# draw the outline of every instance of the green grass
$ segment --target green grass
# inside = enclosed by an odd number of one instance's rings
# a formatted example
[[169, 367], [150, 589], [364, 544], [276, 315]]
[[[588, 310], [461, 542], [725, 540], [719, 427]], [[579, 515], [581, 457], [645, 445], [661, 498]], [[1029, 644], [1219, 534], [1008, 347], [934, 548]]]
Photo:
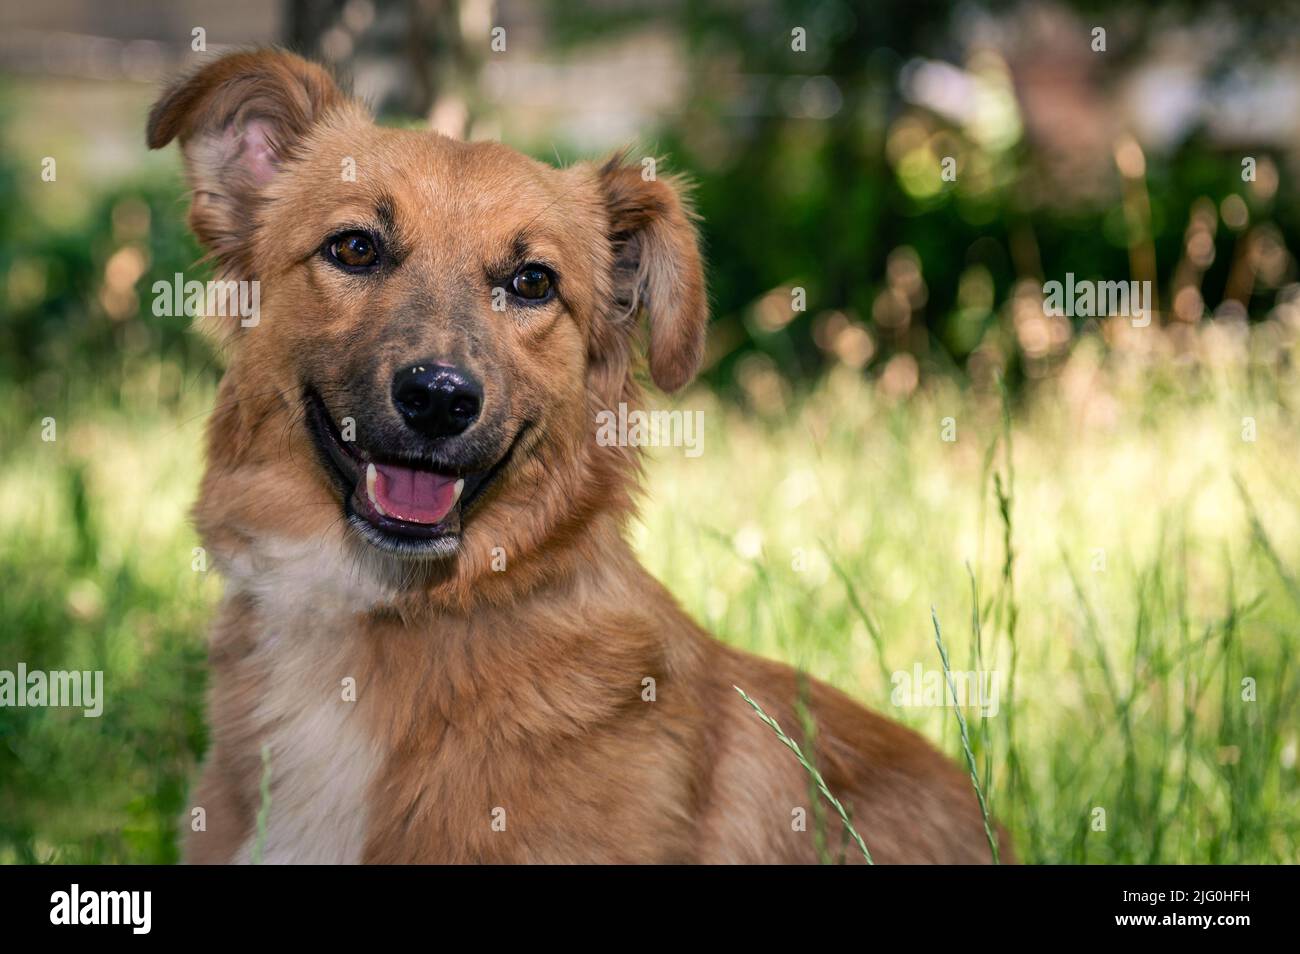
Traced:
[[256, 834], [251, 851], [251, 864], [262, 864], [267, 836], [267, 828], [272, 800], [271, 787], [273, 772], [269, 745], [263, 744], [261, 751], [263, 770], [259, 786], [259, 807], [256, 817]]
[[[864, 377], [843, 370], [763, 416], [698, 390], [681, 402], [706, 411], [705, 453], [696, 460], [668, 448], [652, 451], [643, 516], [632, 532], [644, 560], [699, 620], [725, 641], [790, 662], [931, 737], [977, 780], [990, 814], [1008, 827], [1019, 858], [1032, 862], [1295, 862], [1300, 841], [1296, 651], [1300, 646], [1300, 491], [1292, 477], [1300, 427], [1290, 411], [1300, 394], [1295, 379], [1240, 362], [1134, 366], [1114, 357], [1105, 367], [1088, 340], [1056, 380], [1032, 387], [1014, 404], [937, 380], [907, 402], [889, 401]], [[0, 667], [104, 669], [106, 705], [100, 720], [58, 709], [0, 709], [0, 861], [172, 862], [197, 758], [203, 749], [204, 631], [221, 584], [192, 566], [195, 538], [186, 516], [197, 486], [202, 427], [211, 389], [145, 366], [120, 390], [85, 381], [47, 399], [0, 386]], [[927, 671], [993, 669], [1002, 684], [997, 714], [893, 705], [891, 676], [919, 664]], [[58, 419], [58, 441], [40, 441], [40, 418]], [[957, 419], [958, 440], [940, 440], [944, 417]], [[1258, 440], [1240, 438], [1244, 416], [1257, 419]], [[950, 666], [936, 652], [933, 606]]]
[[[1182, 367], [1160, 364], [1098, 369], [1099, 354], [1087, 340], [1058, 379], [1033, 388], [1015, 405], [940, 383], [906, 403], [889, 403], [855, 375], [840, 373], [766, 421], [703, 398], [711, 425], [700, 460], [658, 450], [638, 544], [647, 563], [702, 622], [729, 642], [791, 662], [933, 738], [979, 779], [991, 814], [1007, 825], [1021, 860], [1051, 863], [1295, 862], [1300, 856], [1296, 648], [1300, 643], [1300, 603], [1292, 570], [1300, 553], [1300, 494], [1288, 478], [1300, 429], [1291, 413], [1297, 382], [1239, 361]], [[1001, 710], [990, 718], [968, 708], [970, 760], [963, 751], [961, 726], [951, 707], [907, 708], [891, 704], [893, 672], [940, 669], [930, 608], [947, 624], [943, 637], [955, 670], [993, 669], [1002, 682]], [[955, 444], [940, 440], [941, 420], [952, 415], [959, 425]], [[1256, 418], [1258, 440], [1242, 441], [1242, 417]], [[1254, 679], [1255, 701], [1243, 699], [1245, 679]]]

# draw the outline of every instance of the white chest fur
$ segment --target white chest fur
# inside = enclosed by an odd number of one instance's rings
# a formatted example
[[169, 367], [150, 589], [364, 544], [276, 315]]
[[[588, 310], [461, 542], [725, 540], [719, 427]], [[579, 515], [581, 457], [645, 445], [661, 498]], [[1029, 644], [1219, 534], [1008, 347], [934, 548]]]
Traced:
[[357, 614], [385, 601], [388, 595], [329, 552], [332, 548], [277, 542], [259, 545], [258, 553], [226, 568], [232, 589], [257, 598], [257, 647], [250, 661], [260, 675], [263, 690], [253, 704], [252, 723], [269, 752], [270, 804], [263, 837], [255, 831], [234, 857], [237, 863], [249, 863], [259, 842], [264, 863], [359, 863], [367, 831], [367, 792], [385, 756], [380, 741], [367, 731], [353, 668]]

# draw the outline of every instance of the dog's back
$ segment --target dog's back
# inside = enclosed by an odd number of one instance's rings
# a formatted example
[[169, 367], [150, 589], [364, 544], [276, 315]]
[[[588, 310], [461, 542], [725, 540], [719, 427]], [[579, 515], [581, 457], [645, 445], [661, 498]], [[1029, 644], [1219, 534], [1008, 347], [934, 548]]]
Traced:
[[[834, 809], [822, 799], [808, 773], [747, 704], [730, 705], [724, 696], [733, 684], [743, 689], [799, 744], [806, 738], [801, 728], [807, 721], [813, 737], [812, 760], [832, 793], [839, 799], [876, 863], [989, 863], [991, 854], [971, 781], [918, 734], [869, 711], [838, 690], [780, 664], [720, 646], [714, 689], [719, 711], [711, 785], [719, 806], [702, 819], [701, 861], [779, 861], [813, 862], [819, 860], [812, 833], [815, 819], [824, 819], [825, 845], [832, 857], [857, 862], [866, 860], [842, 826]], [[1002, 834], [999, 845], [1000, 861], [1011, 860], [1009, 840]]]

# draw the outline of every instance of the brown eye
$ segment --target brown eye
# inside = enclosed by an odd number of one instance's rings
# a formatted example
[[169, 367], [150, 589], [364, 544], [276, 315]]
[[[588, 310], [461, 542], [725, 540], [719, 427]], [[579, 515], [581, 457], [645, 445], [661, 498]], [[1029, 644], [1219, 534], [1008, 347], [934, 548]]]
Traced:
[[348, 232], [334, 238], [329, 245], [329, 256], [347, 269], [367, 269], [378, 263], [378, 253], [376, 245], [368, 234], [361, 232]]
[[553, 283], [551, 273], [543, 267], [534, 265], [527, 265], [516, 273], [512, 281], [512, 289], [515, 295], [525, 300], [538, 301], [545, 299], [550, 295]]

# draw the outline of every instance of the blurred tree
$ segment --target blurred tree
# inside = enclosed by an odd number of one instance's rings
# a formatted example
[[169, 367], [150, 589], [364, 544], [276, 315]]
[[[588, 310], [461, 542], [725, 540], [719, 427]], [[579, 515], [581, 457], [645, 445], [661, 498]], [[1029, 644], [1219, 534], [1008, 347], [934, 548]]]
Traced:
[[303, 54], [332, 64], [342, 75], [351, 76], [379, 113], [420, 119], [465, 124], [476, 101], [476, 79], [487, 45], [491, 3], [485, 0], [288, 0], [285, 20], [287, 45]]

